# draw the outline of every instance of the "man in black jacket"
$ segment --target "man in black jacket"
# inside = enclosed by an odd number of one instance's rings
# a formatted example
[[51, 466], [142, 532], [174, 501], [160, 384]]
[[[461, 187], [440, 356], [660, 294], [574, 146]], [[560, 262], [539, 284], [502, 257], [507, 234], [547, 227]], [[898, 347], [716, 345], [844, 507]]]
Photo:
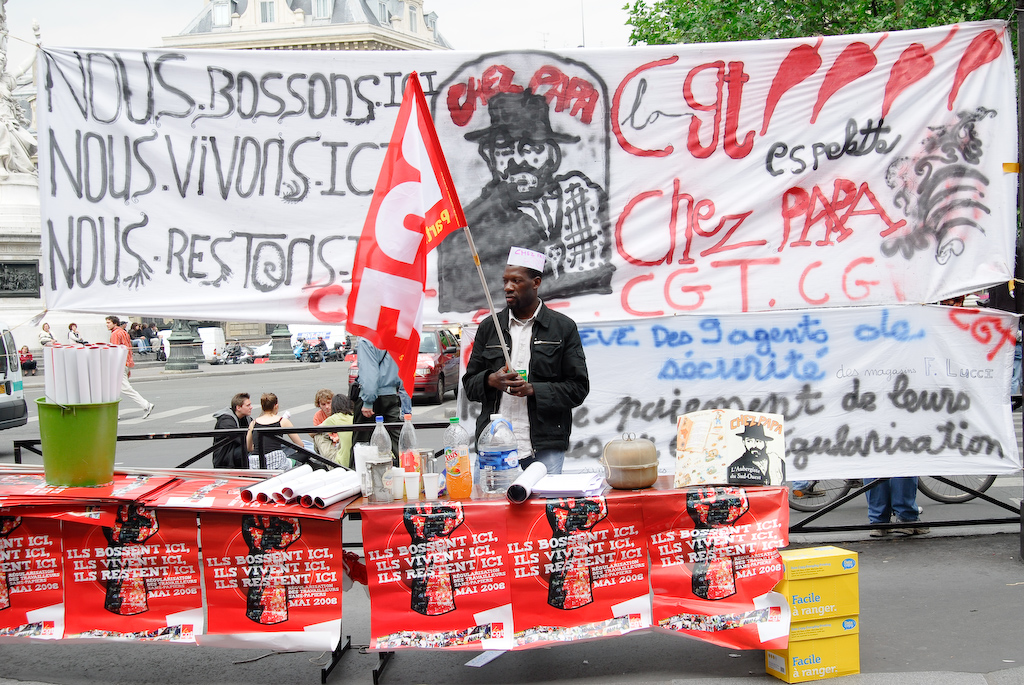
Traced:
[[[216, 421], [215, 430], [225, 429], [247, 428], [251, 422], [252, 404], [248, 393], [239, 393], [232, 398], [230, 406], [214, 414]], [[246, 444], [246, 435], [242, 433], [227, 441], [213, 452], [213, 463], [215, 468], [248, 468], [248, 462]]]
[[543, 462], [550, 473], [561, 473], [565, 453], [568, 449], [573, 408], [581, 405], [589, 392], [589, 379], [583, 347], [576, 325], [571, 319], [545, 306], [538, 296], [545, 257], [536, 252], [513, 246], [503, 276], [503, 287], [507, 306], [498, 316], [504, 339], [508, 343], [512, 369], [507, 367], [493, 318], [489, 317], [480, 324], [463, 382], [467, 398], [483, 404], [476, 428], [478, 436], [490, 422], [490, 414], [497, 413], [511, 420], [518, 444], [520, 464], [525, 468], [535, 461]]

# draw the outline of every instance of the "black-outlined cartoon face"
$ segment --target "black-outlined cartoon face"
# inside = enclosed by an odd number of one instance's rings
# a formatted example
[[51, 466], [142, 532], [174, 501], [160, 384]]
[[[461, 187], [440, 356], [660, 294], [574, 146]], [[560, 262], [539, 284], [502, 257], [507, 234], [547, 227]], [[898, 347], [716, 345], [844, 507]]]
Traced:
[[465, 139], [479, 142], [479, 152], [491, 170], [493, 182], [503, 184], [511, 200], [535, 200], [552, 186], [554, 175], [561, 162], [560, 143], [579, 143], [579, 137], [557, 132], [552, 129], [547, 101], [542, 95], [534, 94], [528, 89], [518, 93], [499, 93], [488, 100], [489, 127], [465, 134]]
[[[611, 293], [613, 239], [607, 204], [608, 160], [607, 90], [596, 73], [580, 63], [540, 53], [509, 53], [485, 56], [466, 65], [441, 86], [435, 108], [444, 103], [434, 116], [446, 136], [476, 145], [476, 156], [452, 170], [463, 199], [475, 198], [466, 205], [466, 214], [493, 301], [501, 301], [501, 276], [511, 247], [518, 246], [546, 255], [541, 297], [552, 300], [598, 293]], [[474, 262], [466, 241], [447, 240], [438, 248], [438, 289], [441, 311], [471, 312], [488, 306], [476, 274], [465, 266]]]

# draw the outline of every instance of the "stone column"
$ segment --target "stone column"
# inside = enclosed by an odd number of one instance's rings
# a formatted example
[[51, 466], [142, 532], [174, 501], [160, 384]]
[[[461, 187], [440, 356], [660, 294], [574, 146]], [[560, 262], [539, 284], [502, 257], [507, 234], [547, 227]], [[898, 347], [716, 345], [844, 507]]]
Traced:
[[291, 362], [295, 361], [294, 355], [290, 343], [291, 335], [286, 325], [282, 324], [278, 324], [271, 335], [272, 341], [272, 347], [269, 362]]
[[193, 342], [193, 335], [187, 321], [179, 319], [173, 319], [172, 331], [169, 337], [170, 347], [170, 353], [164, 368], [164, 373], [173, 373], [193, 371], [197, 371], [199, 367], [195, 357]]

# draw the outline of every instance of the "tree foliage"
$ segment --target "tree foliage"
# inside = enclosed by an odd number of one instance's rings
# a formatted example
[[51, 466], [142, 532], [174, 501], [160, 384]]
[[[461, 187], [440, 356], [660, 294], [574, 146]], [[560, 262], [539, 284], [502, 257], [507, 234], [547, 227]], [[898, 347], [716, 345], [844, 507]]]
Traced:
[[668, 0], [636, 0], [628, 6], [631, 44], [649, 44], [697, 43], [867, 33], [918, 28], [989, 19], [1004, 19], [1014, 32], [1014, 0]]

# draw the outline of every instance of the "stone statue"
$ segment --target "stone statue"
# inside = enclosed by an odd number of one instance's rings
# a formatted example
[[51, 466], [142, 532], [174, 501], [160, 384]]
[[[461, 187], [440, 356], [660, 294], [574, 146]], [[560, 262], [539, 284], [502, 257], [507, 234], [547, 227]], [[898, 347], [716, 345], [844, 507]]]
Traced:
[[28, 129], [30, 123], [23, 110], [13, 96], [13, 92], [19, 74], [13, 74], [7, 68], [7, 53], [8, 33], [6, 13], [6, 0], [0, 0], [0, 181], [8, 178], [11, 173], [23, 173], [37, 175], [37, 170], [33, 158], [37, 151], [37, 142]]

